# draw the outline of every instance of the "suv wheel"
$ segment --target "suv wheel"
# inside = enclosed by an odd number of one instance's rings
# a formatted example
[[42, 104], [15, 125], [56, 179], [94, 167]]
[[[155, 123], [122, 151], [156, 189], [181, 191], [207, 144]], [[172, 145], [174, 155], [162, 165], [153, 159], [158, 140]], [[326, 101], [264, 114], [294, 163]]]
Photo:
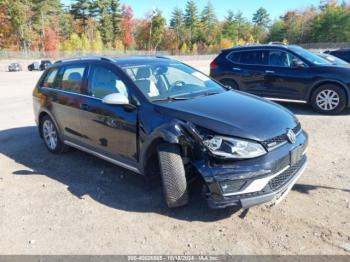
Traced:
[[66, 150], [67, 146], [61, 141], [60, 136], [58, 132], [58, 130], [55, 125], [51, 118], [49, 116], [45, 116], [42, 120], [41, 125], [41, 132], [46, 146], [49, 151], [53, 153], [60, 153]]
[[234, 80], [228, 79], [224, 79], [220, 81], [221, 84], [225, 86], [229, 87], [234, 90], [238, 90], [239, 88], [237, 84]]
[[162, 179], [163, 184], [163, 188], [166, 202], [169, 208], [184, 206], [188, 203], [188, 197], [187, 184], [184, 166], [181, 155], [179, 146], [172, 144], [161, 144], [158, 148], [158, 154], [160, 167], [160, 171]]
[[326, 85], [319, 87], [313, 94], [311, 100], [312, 105], [314, 109], [321, 113], [330, 114], [335, 114], [339, 113], [344, 110], [344, 109], [346, 105], [346, 94], [342, 88], [336, 85]]

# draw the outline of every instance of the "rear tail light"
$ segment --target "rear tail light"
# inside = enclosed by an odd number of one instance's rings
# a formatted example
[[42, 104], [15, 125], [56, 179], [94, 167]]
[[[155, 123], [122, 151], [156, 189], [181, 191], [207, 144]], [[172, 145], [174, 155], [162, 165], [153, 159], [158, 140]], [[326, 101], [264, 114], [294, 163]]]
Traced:
[[218, 68], [218, 65], [214, 59], [210, 64], [210, 69], [214, 69]]

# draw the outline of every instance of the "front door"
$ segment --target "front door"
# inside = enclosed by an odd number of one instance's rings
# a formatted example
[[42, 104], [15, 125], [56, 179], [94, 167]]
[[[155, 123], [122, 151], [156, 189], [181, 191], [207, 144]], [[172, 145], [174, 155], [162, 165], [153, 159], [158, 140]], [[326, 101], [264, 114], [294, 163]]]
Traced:
[[[309, 87], [311, 79], [311, 75], [309, 72], [309, 67], [305, 64], [297, 57], [291, 53], [280, 50], [270, 50], [269, 53], [268, 64], [265, 68], [264, 87], [263, 93], [262, 95], [266, 97], [276, 98], [289, 99], [301, 100], [305, 98], [306, 89]], [[300, 65], [304, 64], [304, 67], [298, 67], [294, 66], [297, 61]]]
[[88, 81], [89, 89], [89, 96], [84, 96], [80, 106], [83, 110], [81, 112], [81, 122], [84, 132], [85, 141], [86, 146], [102, 154], [132, 166], [136, 166], [138, 157], [137, 150], [137, 109], [128, 108], [122, 105], [111, 105], [105, 104], [101, 101], [105, 96], [114, 93], [121, 93], [130, 99], [130, 95], [129, 90], [119, 76], [119, 74], [113, 66], [96, 64], [92, 66]]

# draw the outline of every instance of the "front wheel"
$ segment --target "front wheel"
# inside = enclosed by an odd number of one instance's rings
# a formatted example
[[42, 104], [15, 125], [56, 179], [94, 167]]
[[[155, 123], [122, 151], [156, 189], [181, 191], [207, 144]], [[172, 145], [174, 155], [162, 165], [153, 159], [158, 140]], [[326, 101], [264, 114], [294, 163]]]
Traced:
[[337, 114], [344, 110], [346, 106], [346, 94], [344, 90], [340, 87], [336, 85], [324, 85], [315, 90], [311, 98], [311, 103], [314, 109], [319, 112], [321, 113], [328, 114]]
[[160, 171], [163, 184], [163, 188], [166, 202], [169, 208], [173, 208], [183, 206], [188, 203], [188, 197], [187, 184], [184, 165], [183, 163], [179, 146], [172, 144], [161, 144], [158, 148], [158, 154], [160, 167]]

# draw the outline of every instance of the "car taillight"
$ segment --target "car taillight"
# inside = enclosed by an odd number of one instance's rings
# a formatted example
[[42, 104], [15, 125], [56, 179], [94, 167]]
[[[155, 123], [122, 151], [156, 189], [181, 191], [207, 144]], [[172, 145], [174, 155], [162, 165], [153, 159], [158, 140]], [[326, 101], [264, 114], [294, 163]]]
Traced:
[[210, 69], [214, 69], [218, 68], [218, 65], [214, 59], [210, 64]]

